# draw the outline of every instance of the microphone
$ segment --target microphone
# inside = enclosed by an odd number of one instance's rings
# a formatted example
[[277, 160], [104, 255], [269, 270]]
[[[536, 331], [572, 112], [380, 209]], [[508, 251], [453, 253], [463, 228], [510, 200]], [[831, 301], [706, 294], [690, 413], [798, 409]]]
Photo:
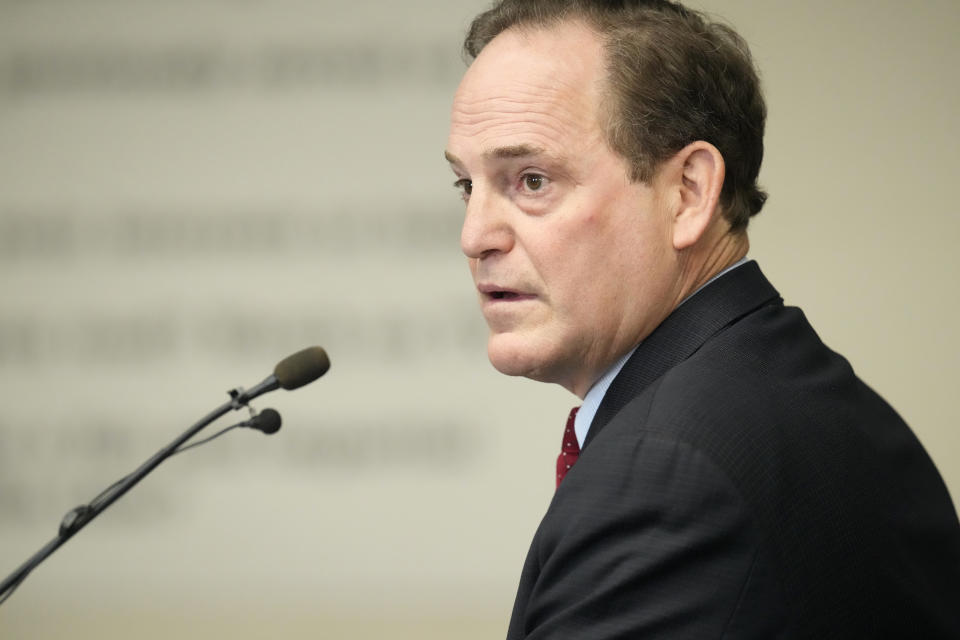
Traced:
[[325, 374], [330, 366], [330, 360], [324, 349], [318, 346], [312, 346], [304, 349], [287, 357], [276, 365], [272, 374], [266, 378], [260, 383], [249, 390], [236, 389], [230, 393], [234, 398], [235, 404], [243, 405], [262, 394], [281, 388], [288, 390], [293, 390], [310, 383]]
[[[293, 390], [310, 383], [326, 373], [330, 366], [329, 358], [321, 347], [315, 346], [299, 351], [279, 362], [270, 376], [247, 392], [241, 387], [228, 391], [231, 399], [202, 418], [172, 442], [160, 450], [134, 471], [110, 486], [88, 503], [75, 508], [64, 517], [58, 531], [58, 535], [0, 583], [0, 606], [4, 603], [33, 570], [51, 554], [114, 502], [125, 494], [168, 457], [204, 442], [200, 441], [186, 447], [182, 446], [212, 422], [232, 410], [238, 410], [254, 398], [264, 393], [281, 388]], [[282, 423], [279, 412], [269, 408], [238, 425], [253, 428], [269, 435], [278, 431]]]
[[330, 361], [324, 349], [318, 346], [314, 346], [302, 350], [284, 359], [275, 366], [273, 375], [277, 380], [280, 387], [286, 390], [293, 390], [312, 382], [326, 373], [330, 366]]
[[267, 408], [256, 415], [236, 426], [252, 428], [258, 430], [267, 435], [275, 433], [280, 429], [282, 422], [281, 415], [275, 410], [271, 408]]

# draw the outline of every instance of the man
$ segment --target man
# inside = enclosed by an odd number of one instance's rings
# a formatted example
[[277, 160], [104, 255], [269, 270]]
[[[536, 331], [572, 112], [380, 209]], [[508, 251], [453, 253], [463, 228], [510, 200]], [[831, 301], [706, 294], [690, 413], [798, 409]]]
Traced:
[[846, 361], [823, 345], [798, 309], [788, 308], [748, 254], [747, 222], [766, 200], [756, 183], [762, 156], [765, 107], [747, 46], [733, 31], [667, 0], [606, 2], [579, 0], [505, 0], [474, 20], [464, 47], [473, 60], [454, 98], [447, 156], [467, 206], [461, 239], [490, 331], [487, 354], [498, 371], [562, 385], [584, 401], [571, 419], [558, 466], [558, 489], [532, 543], [522, 574], [507, 638], [960, 638], [960, 525], [944, 484], [919, 443], [895, 412], [855, 376]]

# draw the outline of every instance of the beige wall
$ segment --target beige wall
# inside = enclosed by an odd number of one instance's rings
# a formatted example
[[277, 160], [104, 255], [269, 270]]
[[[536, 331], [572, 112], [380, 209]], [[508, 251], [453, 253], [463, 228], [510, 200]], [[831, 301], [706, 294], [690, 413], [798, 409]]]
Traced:
[[[485, 362], [483, 329], [456, 241], [461, 209], [442, 158], [449, 101], [461, 70], [457, 44], [470, 16], [486, 2], [282, 2], [0, 1], [0, 575], [5, 575], [52, 537], [61, 515], [128, 471], [224, 398], [224, 389], [257, 383], [283, 355], [315, 342], [328, 348], [334, 365], [326, 378], [296, 393], [279, 392], [254, 403], [280, 409], [286, 425], [274, 438], [243, 431], [171, 460], [40, 567], [0, 610], [0, 638], [320, 637], [477, 638], [503, 635], [525, 549], [549, 498], [556, 429], [575, 399], [559, 389], [499, 376]], [[764, 76], [771, 111], [763, 181], [772, 198], [752, 228], [752, 251], [789, 303], [802, 306], [828, 342], [905, 416], [938, 464], [956, 500], [960, 495], [960, 442], [955, 387], [960, 367], [957, 290], [959, 222], [955, 213], [960, 7], [955, 1], [764, 2], [717, 0], [701, 6], [728, 18], [750, 40]]]

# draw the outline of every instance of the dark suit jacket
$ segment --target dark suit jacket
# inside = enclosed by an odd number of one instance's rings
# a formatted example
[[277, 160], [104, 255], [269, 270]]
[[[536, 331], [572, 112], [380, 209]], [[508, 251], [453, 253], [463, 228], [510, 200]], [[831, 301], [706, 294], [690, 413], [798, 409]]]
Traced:
[[898, 638], [960, 638], [960, 524], [943, 481], [912, 432], [888, 404], [857, 378], [848, 363], [822, 343], [799, 309], [786, 307], [755, 263], [749, 263], [712, 282], [673, 312], [639, 347], [611, 385], [592, 424], [579, 459], [560, 486], [536, 534], [524, 566], [507, 640], [529, 639]]

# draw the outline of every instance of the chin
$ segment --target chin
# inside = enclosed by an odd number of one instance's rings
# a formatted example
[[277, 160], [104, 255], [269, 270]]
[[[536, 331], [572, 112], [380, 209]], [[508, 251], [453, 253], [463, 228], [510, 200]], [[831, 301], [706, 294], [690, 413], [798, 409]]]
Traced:
[[488, 358], [496, 370], [503, 374], [511, 376], [520, 376], [543, 382], [557, 382], [552, 374], [556, 369], [557, 355], [551, 345], [538, 345], [535, 341], [521, 338], [513, 334], [492, 334], [488, 342]]

